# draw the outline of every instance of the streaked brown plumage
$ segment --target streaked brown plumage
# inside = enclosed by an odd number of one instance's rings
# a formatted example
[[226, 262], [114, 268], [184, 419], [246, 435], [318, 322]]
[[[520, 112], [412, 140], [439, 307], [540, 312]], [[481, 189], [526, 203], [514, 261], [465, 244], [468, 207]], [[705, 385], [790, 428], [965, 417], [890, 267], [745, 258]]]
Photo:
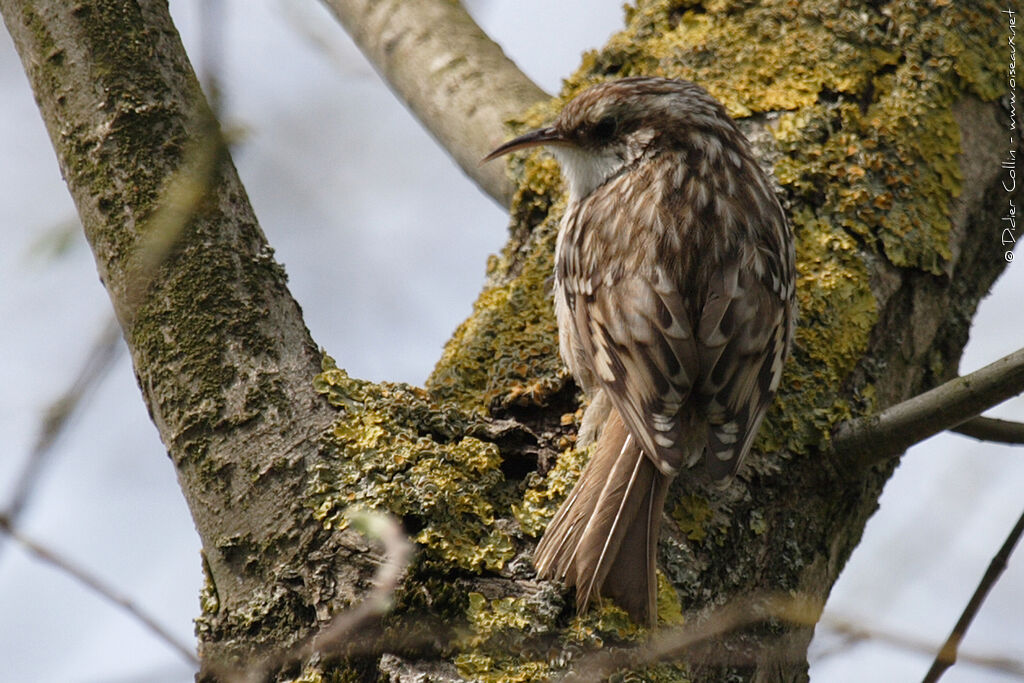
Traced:
[[778, 384], [793, 334], [795, 315], [793, 242], [785, 215], [745, 139], [719, 103], [694, 83], [656, 78], [628, 78], [591, 87], [567, 104], [552, 126], [521, 136], [496, 149], [487, 159], [529, 146], [548, 145], [559, 161], [571, 193], [556, 247], [555, 301], [563, 359], [590, 400], [580, 439], [600, 430], [591, 460], [545, 532], [534, 558], [539, 575], [575, 585], [580, 611], [596, 596], [610, 596], [640, 622], [654, 624], [656, 550], [662, 510], [672, 477], [702, 461], [712, 479], [726, 486], [745, 456]]

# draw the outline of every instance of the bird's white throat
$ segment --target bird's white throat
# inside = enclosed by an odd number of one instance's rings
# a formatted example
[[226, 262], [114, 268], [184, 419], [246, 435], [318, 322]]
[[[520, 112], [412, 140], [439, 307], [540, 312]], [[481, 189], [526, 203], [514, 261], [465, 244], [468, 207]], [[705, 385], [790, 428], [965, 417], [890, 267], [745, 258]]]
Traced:
[[628, 162], [621, 148], [616, 146], [603, 147], [599, 149], [586, 149], [573, 145], [553, 146], [551, 150], [560, 164], [563, 176], [568, 184], [570, 193], [570, 201], [576, 202], [584, 198], [610, 178], [618, 174]]

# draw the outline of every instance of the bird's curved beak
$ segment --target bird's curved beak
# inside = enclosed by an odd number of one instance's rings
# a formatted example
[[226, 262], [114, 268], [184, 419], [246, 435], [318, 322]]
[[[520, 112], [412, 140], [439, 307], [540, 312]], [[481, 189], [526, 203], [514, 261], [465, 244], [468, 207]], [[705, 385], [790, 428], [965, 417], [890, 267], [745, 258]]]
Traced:
[[480, 163], [487, 162], [514, 151], [526, 148], [548, 144], [564, 144], [568, 141], [554, 126], [550, 126], [532, 131], [508, 141], [495, 149], [482, 159]]

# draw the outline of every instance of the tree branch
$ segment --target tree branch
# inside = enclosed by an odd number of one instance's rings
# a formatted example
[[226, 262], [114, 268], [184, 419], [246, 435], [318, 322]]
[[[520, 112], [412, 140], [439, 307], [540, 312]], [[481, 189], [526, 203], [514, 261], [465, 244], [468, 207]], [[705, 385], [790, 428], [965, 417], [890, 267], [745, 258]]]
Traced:
[[[842, 642], [831, 648], [817, 653], [816, 661], [820, 661], [867, 641], [874, 641], [910, 653], [932, 656], [935, 652], [935, 644], [919, 638], [862, 624], [852, 619], [839, 617], [830, 614], [822, 617], [817, 627], [831, 631], [842, 638]], [[958, 660], [968, 665], [1014, 676], [1019, 678], [1024, 677], [1024, 661], [1014, 657], [968, 653], [959, 653]]]
[[981, 416], [977, 416], [951, 429], [951, 431], [982, 441], [1017, 445], [1024, 444], [1024, 423]]
[[509, 206], [514, 189], [501, 164], [480, 165], [480, 160], [503, 140], [507, 133], [505, 123], [533, 104], [550, 97], [528, 78], [479, 27], [459, 3], [448, 0], [324, 0], [389, 86], [480, 188], [505, 207]]
[[[259, 226], [163, 1], [159, 0], [97, 0], [88, 3], [0, 0], [0, 9], [26, 71], [98, 267], [130, 349], [135, 372], [150, 413], [170, 456], [202, 542], [210, 595], [202, 616], [200, 655], [204, 664], [263, 652], [291, 635], [275, 631], [275, 621], [297, 604], [331, 600], [303, 592], [320, 570], [337, 577], [335, 554], [313, 563], [310, 548], [323, 546], [323, 532], [304, 505], [305, 467], [319, 456], [317, 435], [333, 420], [334, 413], [312, 388], [321, 358]], [[358, 555], [348, 559], [348, 567], [373, 572], [369, 560]], [[233, 629], [245, 630], [246, 638], [232, 638]]]
[[563, 679], [564, 683], [605, 680], [617, 670], [638, 670], [662, 662], [682, 659], [703, 644], [711, 644], [708, 651], [695, 654], [691, 661], [726, 665], [745, 664], [770, 658], [789, 657], [797, 661], [805, 659], [807, 654], [802, 650], [791, 651], [787, 648], [772, 652], [770, 648], [761, 649], [756, 645], [744, 652], [738, 647], [722, 648], [720, 638], [734, 630], [773, 619], [797, 625], [812, 626], [817, 622], [825, 605], [819, 600], [808, 595], [772, 595], [740, 597], [700, 615], [689, 615], [683, 625], [655, 631], [646, 642], [632, 647], [600, 649], [584, 655]]
[[956, 378], [874, 415], [842, 423], [834, 431], [832, 444], [835, 455], [842, 461], [851, 462], [861, 468], [873, 465], [900, 454], [913, 445], [937, 433], [957, 426], [987, 409], [1024, 391], [1024, 348], [969, 374]]
[[956, 662], [959, 645], [989, 592], [1005, 569], [1010, 555], [1024, 532], [1024, 512], [1022, 514], [993, 559], [957, 623], [937, 655], [931, 667], [924, 678], [922, 683], [933, 683], [939, 680], [944, 672]]
[[218, 677], [230, 683], [256, 683], [267, 680], [272, 673], [288, 665], [299, 664], [318, 652], [324, 655], [344, 655], [346, 649], [351, 650], [356, 644], [355, 631], [372, 618], [385, 614], [392, 606], [394, 595], [414, 553], [414, 546], [406, 535], [397, 519], [390, 515], [376, 511], [355, 509], [345, 514], [352, 528], [383, 545], [384, 555], [373, 580], [372, 588], [359, 602], [333, 617], [331, 621], [314, 633], [299, 641], [284, 651], [271, 654], [247, 663], [244, 669], [221, 668], [217, 673]]

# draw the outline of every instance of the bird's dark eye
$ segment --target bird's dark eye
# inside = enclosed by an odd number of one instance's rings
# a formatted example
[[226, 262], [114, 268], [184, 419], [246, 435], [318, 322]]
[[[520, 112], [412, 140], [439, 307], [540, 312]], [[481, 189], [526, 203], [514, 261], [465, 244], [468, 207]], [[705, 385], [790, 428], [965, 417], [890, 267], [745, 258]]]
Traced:
[[592, 130], [592, 135], [595, 140], [600, 141], [607, 141], [615, 134], [617, 127], [617, 122], [615, 118], [609, 115], [602, 118], [595, 124]]

